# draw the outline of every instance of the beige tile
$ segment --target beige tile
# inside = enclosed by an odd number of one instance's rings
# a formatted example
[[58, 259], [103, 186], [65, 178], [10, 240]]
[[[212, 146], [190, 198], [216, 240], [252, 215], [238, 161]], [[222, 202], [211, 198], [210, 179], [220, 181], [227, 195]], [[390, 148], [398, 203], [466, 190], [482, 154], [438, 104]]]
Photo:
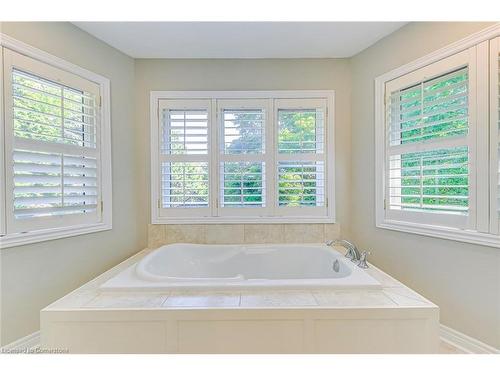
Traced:
[[240, 306], [243, 307], [266, 307], [305, 306], [316, 306], [317, 303], [312, 294], [307, 291], [279, 291], [268, 292], [260, 290], [254, 292], [252, 291], [242, 292]]
[[361, 307], [368, 306], [394, 306], [397, 304], [381, 291], [351, 290], [350, 291], [344, 290], [340, 290], [338, 291], [316, 291], [312, 293], [320, 306], [330, 306], [341, 307], [345, 306], [350, 307], [357, 306]]
[[211, 244], [239, 244], [244, 242], [244, 225], [240, 224], [213, 224], [206, 226], [206, 243]]
[[249, 244], [274, 243], [284, 243], [284, 226], [281, 224], [246, 224], [244, 227], [244, 242]]
[[166, 225], [166, 243], [206, 243], [206, 225], [196, 224], [197, 225], [185, 224], [176, 225]]
[[325, 241], [329, 240], [340, 239], [341, 237], [340, 225], [338, 224], [324, 224], [324, 231]]
[[289, 243], [320, 243], [324, 242], [325, 238], [324, 233], [324, 224], [284, 224], [284, 242]]
[[381, 283], [382, 287], [398, 287], [402, 285], [401, 283], [392, 277], [383, 272], [372, 265], [367, 269], [365, 269], [365, 273], [366, 272], [371, 276]]
[[163, 304], [164, 307], [235, 307], [239, 306], [240, 300], [240, 293], [201, 293], [176, 293], [169, 296]]
[[163, 225], [153, 224], [149, 224], [148, 227], [148, 247], [151, 248], [156, 248], [161, 246], [165, 244], [166, 243], [165, 234], [165, 226]]
[[78, 308], [83, 306], [98, 296], [98, 292], [94, 289], [89, 290], [79, 291], [73, 292], [50, 305], [50, 308]]
[[395, 287], [391, 288], [385, 288], [384, 293], [396, 303], [400, 306], [404, 307], [411, 306], [427, 306], [429, 303], [419, 295], [408, 288], [404, 287]]
[[85, 308], [139, 308], [143, 307], [148, 308], [160, 307], [169, 295], [164, 294], [150, 293], [101, 293], [95, 298], [84, 305]]

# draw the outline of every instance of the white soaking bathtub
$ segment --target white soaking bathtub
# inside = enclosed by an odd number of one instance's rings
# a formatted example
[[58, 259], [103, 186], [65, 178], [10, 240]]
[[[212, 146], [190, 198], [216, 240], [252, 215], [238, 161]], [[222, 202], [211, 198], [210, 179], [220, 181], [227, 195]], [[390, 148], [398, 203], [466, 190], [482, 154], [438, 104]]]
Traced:
[[135, 265], [126, 269], [100, 286], [101, 290], [149, 290], [153, 291], [179, 289], [220, 289], [283, 288], [306, 289], [327, 287], [332, 288], [381, 288], [380, 283], [363, 270], [329, 246], [316, 244], [276, 244], [254, 245], [204, 245], [179, 243], [163, 246], [151, 252]]

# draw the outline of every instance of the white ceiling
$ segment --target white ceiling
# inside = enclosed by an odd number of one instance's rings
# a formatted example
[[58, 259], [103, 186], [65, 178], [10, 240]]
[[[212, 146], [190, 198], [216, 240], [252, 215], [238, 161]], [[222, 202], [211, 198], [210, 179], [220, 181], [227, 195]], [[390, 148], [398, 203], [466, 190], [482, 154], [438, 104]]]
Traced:
[[404, 22], [74, 22], [75, 25], [128, 55], [135, 58], [337, 58], [353, 56], [404, 25]]

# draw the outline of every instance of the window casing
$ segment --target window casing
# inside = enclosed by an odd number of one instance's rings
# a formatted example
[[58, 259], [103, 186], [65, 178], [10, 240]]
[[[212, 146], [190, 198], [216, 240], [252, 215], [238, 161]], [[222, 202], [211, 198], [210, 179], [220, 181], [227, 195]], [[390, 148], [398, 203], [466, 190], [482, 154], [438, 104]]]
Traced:
[[498, 114], [498, 38], [490, 38], [500, 32], [498, 26], [445, 48], [419, 60], [378, 77], [375, 82], [376, 90], [376, 226], [383, 228], [499, 247], [500, 241], [498, 225], [499, 175], [498, 155], [499, 151]]
[[104, 230], [111, 229], [111, 177], [109, 114], [109, 81], [106, 79], [7, 37], [2, 37], [2, 123], [0, 140], [2, 144], [1, 174], [2, 180], [0, 191], [2, 204], [0, 222], [0, 247], [8, 247]]
[[[333, 115], [333, 93], [328, 91], [225, 92], [152, 92], [151, 107], [152, 223], [164, 223], [215, 222], [220, 223], [249, 222], [334, 222]], [[188, 193], [176, 207], [169, 206], [165, 190], [170, 191], [172, 185], [169, 173], [161, 166], [172, 161], [198, 163], [198, 173], [191, 164], [182, 174], [191, 176]], [[188, 133], [179, 132], [179, 137], [170, 140], [162, 136], [169, 127], [165, 112], [182, 111], [203, 113], [203, 126], [196, 126], [194, 121], [184, 127]], [[164, 150], [172, 148], [176, 140], [189, 148], [178, 156]], [[194, 207], [189, 204], [190, 199], [201, 201]]]

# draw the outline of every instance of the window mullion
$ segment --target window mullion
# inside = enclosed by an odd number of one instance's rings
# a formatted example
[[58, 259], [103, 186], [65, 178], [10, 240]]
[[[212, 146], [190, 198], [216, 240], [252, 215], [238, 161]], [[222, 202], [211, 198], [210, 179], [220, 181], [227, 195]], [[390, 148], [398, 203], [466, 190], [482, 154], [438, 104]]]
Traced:
[[221, 117], [217, 107], [218, 107], [217, 100], [215, 99], [210, 100], [211, 112], [208, 133], [210, 135], [209, 146], [209, 152], [210, 164], [209, 168], [210, 206], [210, 216], [215, 217], [220, 216], [220, 198], [221, 196], [219, 171], [220, 161], [220, 147], [219, 143], [221, 124]]
[[266, 175], [266, 204], [271, 216], [275, 216], [278, 205], [277, 200], [278, 195], [277, 184], [277, 128], [278, 124], [277, 117], [277, 109], [274, 99], [268, 99], [268, 110], [266, 116], [266, 128], [265, 151], [266, 169], [265, 167]]

